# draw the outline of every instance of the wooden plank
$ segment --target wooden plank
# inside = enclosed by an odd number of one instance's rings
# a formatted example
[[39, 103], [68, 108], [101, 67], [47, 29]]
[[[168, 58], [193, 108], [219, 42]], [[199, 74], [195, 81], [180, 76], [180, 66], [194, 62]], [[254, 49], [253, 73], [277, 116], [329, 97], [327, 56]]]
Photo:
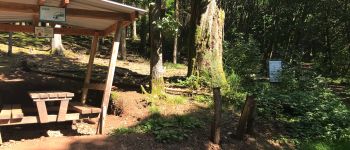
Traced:
[[59, 113], [58, 114], [57, 122], [61, 122], [66, 120], [65, 119], [67, 112], [68, 108], [69, 100], [62, 100], [60, 103]]
[[122, 22], [119, 23], [115, 33], [113, 45], [111, 58], [109, 63], [109, 67], [107, 76], [106, 85], [104, 92], [104, 93], [101, 106], [102, 112], [100, 125], [99, 130], [100, 134], [104, 133], [103, 132], [104, 124], [105, 121], [104, 116], [106, 116], [107, 111], [104, 111], [104, 108], [107, 108], [108, 106], [109, 101], [111, 92], [112, 85], [114, 77], [115, 70], [117, 59], [118, 52], [121, 38], [122, 30]]
[[101, 111], [101, 109], [96, 107], [94, 107], [87, 105], [77, 102], [72, 102], [69, 104], [69, 108], [72, 110], [79, 112], [81, 114], [85, 114], [100, 113]]
[[[35, 116], [24, 116], [22, 120], [18, 122], [17, 121], [15, 122], [10, 121], [5, 123], [1, 122], [0, 121], [0, 126], [6, 126], [15, 125], [28, 124], [41, 123], [40, 118], [41, 117]], [[83, 116], [78, 113], [68, 113], [70, 114], [66, 114], [65, 121], [69, 121], [78, 120], [84, 118], [88, 117], [87, 116]], [[57, 119], [58, 115], [48, 115], [47, 118], [47, 122], [45, 123], [56, 122], [57, 122]]]
[[[104, 36], [104, 32], [102, 31], [94, 30], [90, 29], [78, 28], [72, 27], [70, 28], [55, 28], [54, 31], [55, 34], [72, 35], [85, 35], [90, 36], [95, 35], [96, 32], [99, 33], [99, 36]], [[15, 25], [0, 23], [0, 31], [7, 32], [20, 32], [31, 33], [35, 33], [35, 27], [33, 26], [25, 26]]]
[[0, 116], [0, 120], [7, 120], [11, 119], [11, 105], [3, 105], [2, 109], [1, 110]]
[[17, 104], [13, 104], [15, 105], [12, 105], [12, 115], [11, 119], [22, 119], [24, 116], [23, 112], [21, 108], [21, 105]]
[[[130, 20], [131, 16], [130, 14], [124, 13], [110, 12], [102, 11], [90, 10], [82, 9], [70, 8], [66, 8], [66, 16], [69, 17], [75, 17], [90, 18], [97, 19], [116, 20]], [[17, 12], [24, 13], [36, 14], [39, 13], [39, 8], [37, 5], [8, 2], [0, 2], [0, 10], [5, 11]]]
[[215, 144], [219, 144], [220, 142], [220, 124], [221, 116], [222, 104], [222, 100], [220, 92], [220, 88], [213, 88], [214, 100], [215, 101], [214, 106], [215, 108], [214, 117], [211, 128], [211, 138], [210, 136], [211, 141]]
[[37, 101], [36, 103], [39, 115], [40, 121], [40, 123], [47, 123], [48, 121], [48, 113], [46, 107], [46, 105], [44, 101]]
[[81, 102], [84, 103], [85, 103], [87, 98], [88, 88], [85, 86], [88, 86], [90, 82], [93, 67], [94, 59], [96, 54], [99, 41], [99, 38], [97, 33], [96, 32], [93, 38], [91, 48], [89, 60], [87, 67], [87, 70], [86, 75], [84, 81], [84, 88], [82, 90], [82, 95]]

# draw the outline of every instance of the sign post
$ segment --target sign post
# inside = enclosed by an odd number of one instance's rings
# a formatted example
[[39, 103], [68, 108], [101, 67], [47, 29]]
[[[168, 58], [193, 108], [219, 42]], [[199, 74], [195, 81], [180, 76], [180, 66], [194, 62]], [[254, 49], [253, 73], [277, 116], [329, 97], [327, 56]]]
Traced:
[[282, 61], [269, 61], [269, 76], [270, 82], [274, 83], [279, 82], [280, 82], [279, 76], [281, 71], [282, 71]]
[[65, 22], [66, 20], [66, 9], [64, 8], [53, 7], [45, 6], [40, 6], [40, 21], [44, 21], [59, 22]]

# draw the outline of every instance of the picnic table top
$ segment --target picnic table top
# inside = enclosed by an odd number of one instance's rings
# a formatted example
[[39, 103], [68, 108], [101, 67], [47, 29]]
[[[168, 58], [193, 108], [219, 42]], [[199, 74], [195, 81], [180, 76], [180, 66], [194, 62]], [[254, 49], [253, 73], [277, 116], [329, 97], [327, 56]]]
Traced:
[[69, 98], [67, 99], [74, 97], [74, 93], [69, 92], [55, 91], [32, 91], [28, 93], [33, 100], [38, 99], [65, 99]]

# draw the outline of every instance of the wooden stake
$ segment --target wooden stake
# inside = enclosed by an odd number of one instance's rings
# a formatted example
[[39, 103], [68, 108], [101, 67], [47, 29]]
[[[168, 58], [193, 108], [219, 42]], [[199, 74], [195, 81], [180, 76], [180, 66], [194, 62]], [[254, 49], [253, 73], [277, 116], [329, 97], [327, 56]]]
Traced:
[[106, 85], [102, 101], [101, 110], [102, 108], [102, 113], [100, 121], [99, 133], [102, 134], [103, 132], [104, 124], [105, 120], [104, 116], [106, 116], [107, 110], [104, 111], [103, 109], [108, 107], [109, 100], [110, 98], [111, 90], [113, 82], [115, 70], [117, 59], [118, 52], [121, 38], [122, 30], [121, 31], [122, 27], [123, 29], [122, 22], [119, 22], [117, 27], [116, 29], [112, 51], [111, 57], [110, 59], [108, 72], [107, 76]]
[[248, 130], [252, 130], [250, 131], [254, 130], [252, 129], [254, 120], [252, 116], [254, 115], [255, 101], [253, 96], [247, 96], [243, 111], [242, 109], [242, 112], [237, 129], [237, 138], [239, 139], [243, 139], [244, 136], [247, 132], [247, 123], [249, 119], [249, 128], [252, 128]]
[[222, 104], [222, 100], [220, 90], [220, 88], [214, 88], [213, 90], [215, 105], [214, 119], [212, 123], [211, 130], [211, 135], [210, 140], [215, 144], [219, 144], [220, 142], [220, 124], [221, 116]]
[[91, 50], [88, 64], [87, 69], [86, 76], [84, 82], [84, 86], [82, 90], [82, 96], [81, 101], [84, 105], [85, 103], [87, 98], [88, 88], [87, 88], [90, 83], [91, 76], [92, 72], [93, 65], [95, 56], [97, 51], [99, 38], [98, 33], [95, 33], [95, 34], [92, 41]]
[[8, 45], [8, 54], [6, 55], [11, 56], [12, 55], [12, 51], [13, 39], [13, 32], [9, 32]]

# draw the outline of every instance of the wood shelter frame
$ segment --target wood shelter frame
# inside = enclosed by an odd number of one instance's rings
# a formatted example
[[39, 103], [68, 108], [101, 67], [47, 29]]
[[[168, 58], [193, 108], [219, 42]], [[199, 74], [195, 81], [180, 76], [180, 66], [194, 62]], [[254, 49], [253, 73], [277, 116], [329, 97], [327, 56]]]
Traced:
[[[73, 35], [78, 35], [93, 36], [91, 47], [90, 55], [83, 87], [82, 92], [82, 97], [81, 102], [85, 103], [87, 95], [89, 89], [98, 90], [104, 91], [101, 107], [101, 112], [99, 116], [99, 124], [97, 129], [98, 133], [102, 134], [105, 122], [105, 117], [107, 113], [107, 107], [109, 102], [114, 76], [117, 58], [120, 42], [122, 31], [121, 29], [127, 26], [137, 19], [139, 14], [138, 10], [131, 13], [122, 13], [81, 9], [71, 8], [66, 8], [70, 4], [70, 0], [61, 0], [60, 7], [65, 7], [67, 16], [79, 17], [97, 19], [101, 19], [112, 20], [115, 22], [105, 29], [101, 30], [92, 29], [66, 25], [63, 24], [62, 28], [54, 28], [54, 34]], [[0, 23], [0, 31], [7, 32], [16, 32], [35, 33], [35, 27], [40, 23], [39, 16], [39, 12], [40, 6], [44, 5], [46, 0], [37, 0], [37, 5], [10, 2], [6, 2], [0, 1], [0, 10], [12, 12], [16, 12], [29, 14], [33, 14], [32, 24], [23, 26], [5, 23]], [[107, 36], [111, 34], [114, 34], [112, 51], [105, 83], [101, 84], [94, 84], [90, 83], [94, 60], [96, 53], [99, 41], [99, 37]]]

